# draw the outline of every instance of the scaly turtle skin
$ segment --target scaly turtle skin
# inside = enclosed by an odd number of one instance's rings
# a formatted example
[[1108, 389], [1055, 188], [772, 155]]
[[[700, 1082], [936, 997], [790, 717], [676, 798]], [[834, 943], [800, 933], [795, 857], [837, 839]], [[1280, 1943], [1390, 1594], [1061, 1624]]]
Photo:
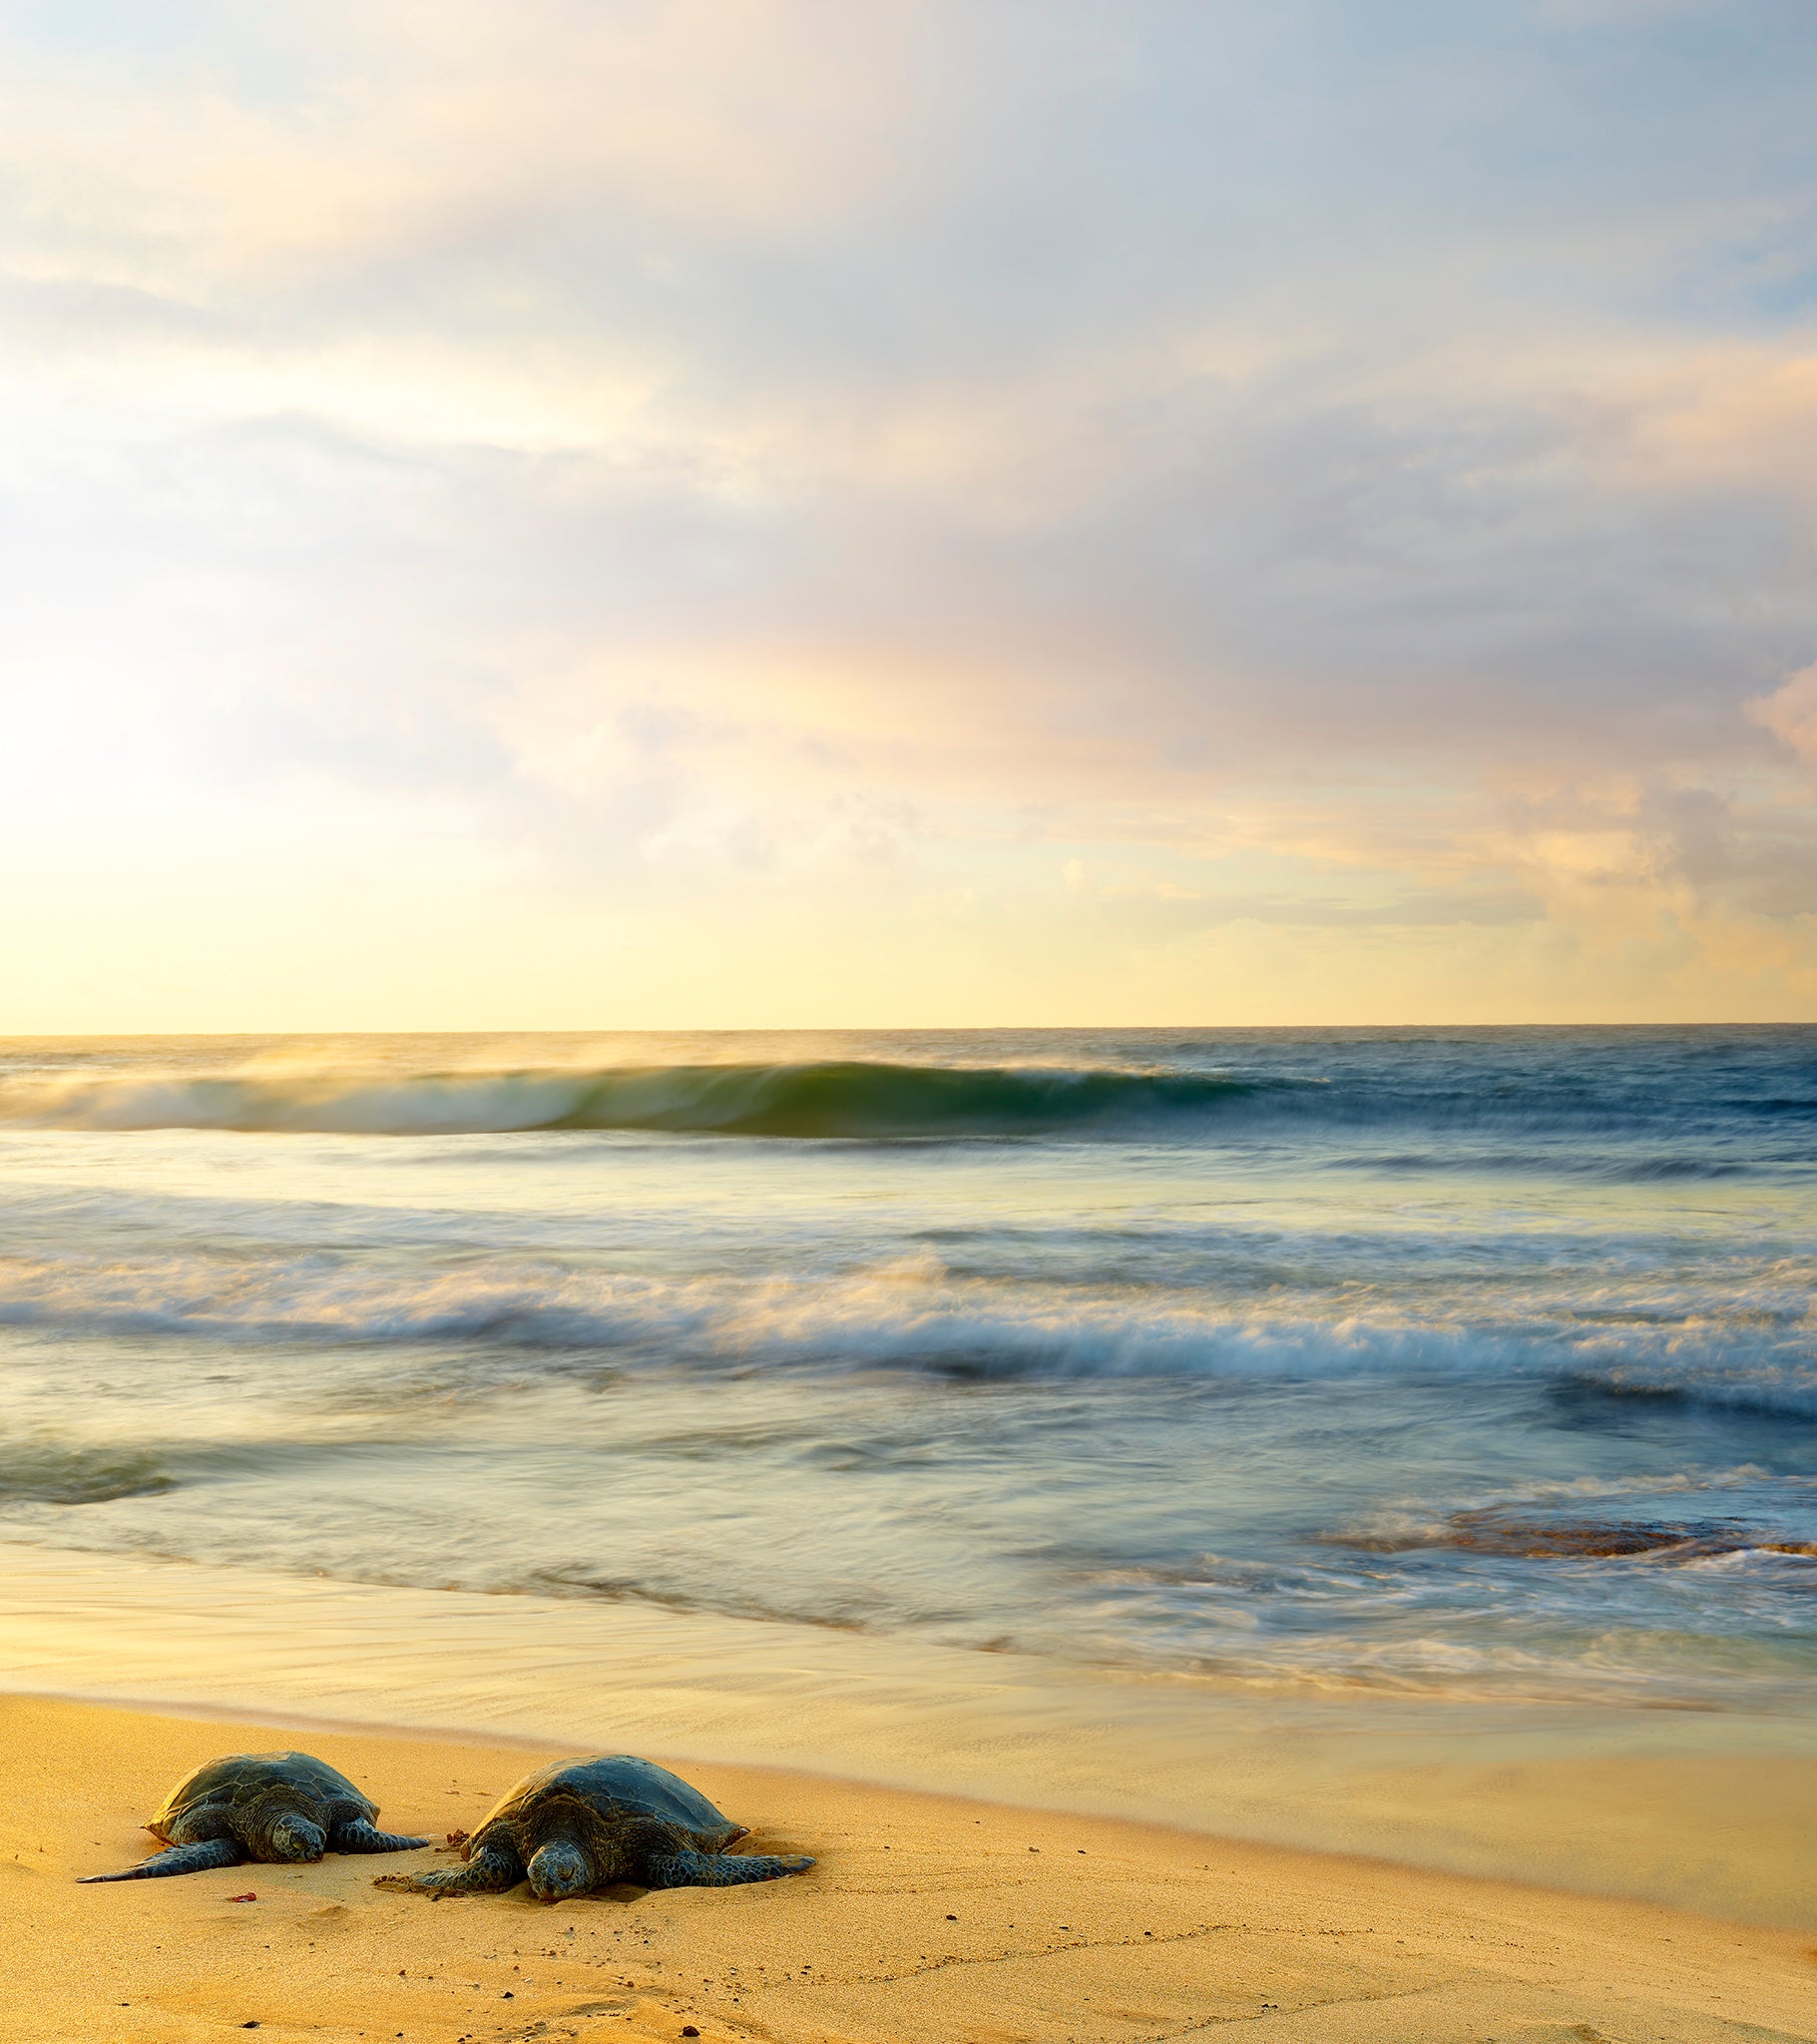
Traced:
[[284, 1752], [259, 1755], [232, 1755], [203, 1765], [178, 1785], [146, 1828], [170, 1847], [125, 1871], [84, 1877], [86, 1881], [114, 1881], [188, 1873], [251, 1860], [261, 1862], [314, 1861], [327, 1849], [345, 1853], [407, 1850], [427, 1845], [427, 1838], [382, 1833], [373, 1827], [378, 1808], [334, 1768], [301, 1753]]
[[747, 1883], [805, 1871], [815, 1861], [803, 1856], [728, 1855], [725, 1849], [748, 1832], [729, 1820], [689, 1785], [653, 1763], [627, 1755], [548, 1765], [524, 1778], [500, 1800], [463, 1847], [465, 1866], [380, 1877], [374, 1882], [440, 1896], [504, 1891], [526, 1876], [537, 1898], [554, 1903], [621, 1881], [657, 1888]]

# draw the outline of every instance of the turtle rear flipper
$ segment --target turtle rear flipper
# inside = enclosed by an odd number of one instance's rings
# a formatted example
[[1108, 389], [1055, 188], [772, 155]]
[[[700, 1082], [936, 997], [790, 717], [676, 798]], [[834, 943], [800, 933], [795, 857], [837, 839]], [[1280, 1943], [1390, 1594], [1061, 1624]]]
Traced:
[[329, 1849], [342, 1853], [379, 1853], [417, 1849], [427, 1846], [430, 1841], [425, 1837], [394, 1834], [377, 1830], [368, 1820], [356, 1819], [337, 1824], [330, 1836]]
[[665, 1854], [652, 1854], [645, 1860], [644, 1875], [647, 1885], [658, 1888], [730, 1885], [770, 1880], [807, 1871], [816, 1861], [806, 1855], [721, 1855], [680, 1850]]
[[183, 1874], [237, 1864], [246, 1856], [236, 1841], [226, 1836], [204, 1841], [176, 1845], [126, 1870], [81, 1877], [79, 1884], [128, 1880]]

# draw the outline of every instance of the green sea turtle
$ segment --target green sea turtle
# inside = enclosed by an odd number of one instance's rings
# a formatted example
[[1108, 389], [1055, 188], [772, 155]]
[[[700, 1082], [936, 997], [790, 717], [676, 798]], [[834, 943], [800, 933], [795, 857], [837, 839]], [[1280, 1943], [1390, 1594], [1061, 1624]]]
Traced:
[[465, 1866], [379, 1877], [374, 1884], [443, 1895], [500, 1892], [526, 1877], [539, 1900], [562, 1901], [623, 1880], [652, 1888], [749, 1883], [804, 1871], [815, 1862], [806, 1856], [729, 1855], [725, 1849], [746, 1834], [685, 1782], [653, 1763], [625, 1755], [549, 1765], [526, 1776], [500, 1800], [464, 1845]]
[[284, 1752], [256, 1755], [231, 1755], [200, 1766], [175, 1788], [146, 1828], [170, 1847], [125, 1871], [85, 1876], [86, 1881], [114, 1881], [179, 1874], [231, 1865], [247, 1859], [261, 1862], [314, 1861], [327, 1850], [346, 1853], [409, 1850], [427, 1845], [427, 1838], [383, 1833], [373, 1827], [378, 1808], [336, 1770], [306, 1754]]

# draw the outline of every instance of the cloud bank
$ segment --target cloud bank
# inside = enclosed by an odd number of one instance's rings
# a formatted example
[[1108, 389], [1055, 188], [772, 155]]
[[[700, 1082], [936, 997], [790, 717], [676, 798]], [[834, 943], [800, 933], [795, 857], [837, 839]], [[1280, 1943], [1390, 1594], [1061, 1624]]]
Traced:
[[0, 7], [0, 508], [11, 587], [0, 625], [9, 736], [0, 765], [8, 949], [24, 962], [5, 1028], [1784, 1017], [1817, 1015], [1817, 20], [1799, 0], [1225, 4], [756, 0], [139, 7]]

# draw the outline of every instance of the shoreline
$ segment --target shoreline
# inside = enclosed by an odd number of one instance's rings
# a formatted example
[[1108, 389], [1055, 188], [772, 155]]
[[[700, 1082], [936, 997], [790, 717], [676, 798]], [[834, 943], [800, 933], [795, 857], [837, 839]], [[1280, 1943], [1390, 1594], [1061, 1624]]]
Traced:
[[320, 1731], [324, 1737], [462, 1737], [544, 1751], [641, 1751], [686, 1765], [764, 1769], [835, 1787], [943, 1793], [1000, 1805], [1169, 1826], [1200, 1834], [1682, 1907], [1789, 1930], [1817, 1930], [1807, 1853], [1817, 1829], [1817, 1720], [1581, 1707], [1239, 1697], [1173, 1683], [1105, 1677], [1024, 1657], [935, 1648], [764, 1621], [684, 1615], [646, 1607], [380, 1587], [9, 1545], [0, 1586], [0, 1691]]
[[[25, 2044], [175, 2044], [253, 2026], [276, 2040], [622, 2040], [643, 2044], [696, 2034], [709, 2044], [1141, 2044], [1245, 2023], [1286, 2044], [1457, 2044], [1490, 2036], [1533, 2044], [1663, 2037], [1673, 2044], [1787, 2044], [1817, 2036], [1817, 1979], [1805, 1938], [1682, 1911], [1241, 1841], [1127, 1820], [1056, 1813], [769, 1770], [681, 1762], [689, 1780], [753, 1831], [749, 1849], [812, 1851], [819, 1862], [807, 1876], [749, 1887], [649, 1892], [625, 1887], [550, 1908], [513, 1894], [440, 1903], [370, 1886], [374, 1872], [436, 1862], [433, 1850], [76, 1889], [75, 1875], [133, 1863], [150, 1845], [138, 1824], [186, 1768], [230, 1748], [264, 1746], [274, 1728], [17, 1696], [0, 1698], [0, 1932], [19, 1962], [0, 1971], [0, 2032]], [[291, 1729], [375, 1795], [387, 1824], [432, 1833], [470, 1825], [539, 1752], [533, 1743]]]

